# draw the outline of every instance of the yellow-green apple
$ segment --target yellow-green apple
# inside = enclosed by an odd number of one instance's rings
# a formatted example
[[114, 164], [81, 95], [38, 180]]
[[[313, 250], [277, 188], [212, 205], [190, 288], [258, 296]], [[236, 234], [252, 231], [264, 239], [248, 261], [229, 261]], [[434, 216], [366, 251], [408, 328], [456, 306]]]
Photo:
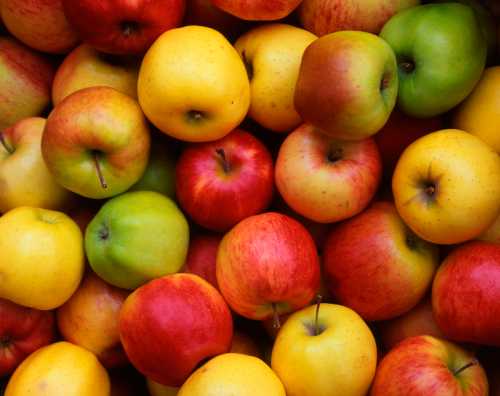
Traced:
[[218, 249], [222, 236], [215, 234], [207, 234], [196, 234], [190, 241], [187, 255], [184, 266], [184, 272], [198, 275], [207, 281], [213, 286], [218, 289], [216, 274], [216, 259]]
[[403, 222], [391, 202], [376, 202], [360, 214], [335, 227], [327, 238], [323, 252], [323, 259], [327, 286], [336, 301], [353, 309], [366, 320], [384, 320], [396, 317], [410, 310], [420, 301], [430, 287], [436, 269], [439, 264], [439, 253], [437, 247], [417, 237]]
[[52, 100], [55, 107], [66, 97], [72, 93], [84, 88], [95, 86], [107, 86], [115, 89], [136, 99], [137, 97], [137, 79], [139, 67], [139, 61], [134, 58], [129, 58], [113, 56], [98, 52], [89, 45], [82, 44], [69, 53], [58, 68], [52, 86]]
[[304, 0], [299, 7], [298, 11], [301, 24], [308, 30], [320, 36], [337, 31], [346, 30], [358, 30], [378, 34], [385, 23], [388, 19], [401, 10], [420, 4], [420, 0]]
[[277, 132], [287, 132], [300, 125], [301, 119], [294, 106], [294, 93], [302, 57], [305, 50], [317, 37], [312, 33], [294, 26], [285, 24], [268, 24], [251, 29], [236, 41], [235, 47], [244, 61], [249, 75], [251, 94], [251, 102], [249, 112], [249, 116], [265, 128]]
[[56, 54], [69, 52], [73, 47], [77, 45], [79, 39], [73, 27], [66, 18], [63, 11], [62, 0], [2, 0], [0, 3], [0, 13], [6, 27], [14, 36], [27, 45], [37, 50]]
[[306, 229], [297, 221], [285, 215], [275, 212], [268, 212], [248, 217], [240, 222], [224, 236], [219, 246], [216, 262], [216, 274], [219, 288], [226, 301], [235, 312], [249, 319], [261, 320], [300, 309], [308, 304], [317, 292], [319, 287], [320, 268], [318, 254], [313, 239]]
[[206, 281], [194, 274], [172, 274], [153, 280], [137, 289], [126, 299], [121, 312], [119, 326], [121, 339], [125, 350], [132, 364], [145, 376], [163, 385], [179, 387], [197, 366], [205, 359], [229, 351], [231, 343], [233, 328], [231, 313], [226, 303], [218, 291]]
[[0, 299], [0, 378], [12, 373], [23, 360], [34, 351], [53, 342], [55, 338], [55, 323], [53, 311], [42, 311], [35, 309], [24, 307], [4, 299]]
[[0, 89], [2, 93], [0, 100], [0, 131], [10, 126], [24, 118], [40, 115], [50, 103], [50, 92], [55, 70], [52, 64], [48, 59], [13, 39], [8, 37], [0, 37]]
[[180, 205], [189, 216], [198, 224], [208, 229], [216, 231], [225, 231], [247, 217], [260, 213], [268, 207], [271, 201], [273, 193], [273, 177], [274, 173], [272, 157], [265, 145], [251, 134], [240, 129], [236, 129], [224, 137], [216, 141], [194, 144], [186, 147], [176, 164], [176, 196]]
[[434, 243], [445, 244], [454, 244], [475, 238], [483, 232], [495, 221], [500, 209], [500, 159], [495, 151], [475, 136], [461, 130], [447, 129], [430, 133], [418, 139], [405, 149], [396, 166], [392, 180], [392, 187], [397, 210], [407, 225], [420, 237]]
[[308, 46], [303, 56], [294, 96], [294, 103], [297, 111], [304, 121], [312, 124], [326, 134], [332, 137], [348, 140], [360, 140], [376, 133], [383, 127], [395, 105], [398, 87], [398, 80], [396, 58], [390, 46], [383, 40], [374, 34], [358, 31], [339, 31], [321, 37]]
[[356, 312], [344, 306], [332, 304], [320, 304], [316, 306], [310, 306], [292, 314], [280, 330], [273, 347], [271, 364], [272, 368], [279, 376], [285, 387], [287, 396], [362, 396], [366, 394], [375, 374], [377, 359], [377, 350], [374, 336], [368, 326]]
[[185, 26], [180, 28], [172, 29], [162, 34], [154, 43], [143, 58], [138, 79], [138, 95], [141, 106], [149, 120], [164, 133], [180, 140], [198, 142], [216, 140], [228, 134], [242, 122], [248, 112], [250, 101], [250, 91], [249, 82], [245, 66], [237, 51], [223, 35], [212, 28], [201, 26]]
[[454, 395], [473, 396], [488, 396], [488, 384], [485, 371], [474, 356], [466, 350], [450, 342], [430, 336], [423, 335], [409, 338], [401, 342], [382, 359], [377, 369], [376, 375], [371, 389], [370, 396], [450, 396]]
[[476, 343], [486, 345], [500, 346], [500, 245], [479, 241], [473, 241], [460, 246], [452, 251], [445, 259], [439, 269], [434, 280], [432, 291], [432, 301], [434, 317], [439, 327], [448, 339], [458, 341]]
[[212, 0], [212, 3], [224, 11], [244, 20], [265, 21], [276, 20], [281, 19], [289, 15], [300, 4], [302, 0]]
[[42, 153], [46, 164], [58, 183], [70, 190], [85, 197], [99, 199], [113, 196], [125, 191], [138, 181], [146, 167], [149, 155], [150, 137], [148, 125], [139, 105], [134, 99], [112, 88], [99, 86], [86, 88], [75, 92], [64, 99], [49, 115], [42, 139]]
[[[448, 111], [467, 97], [478, 81], [485, 65], [487, 49], [486, 41], [472, 8], [458, 3], [441, 3], [439, 4], [427, 4], [407, 9], [393, 16], [384, 26], [380, 35], [392, 48], [397, 56], [399, 80], [398, 107], [408, 115], [422, 118], [434, 116]], [[458, 35], [464, 39], [457, 41]]]
[[383, 348], [388, 351], [398, 344], [398, 343], [407, 338], [420, 335], [428, 335], [440, 338], [445, 338], [442, 332], [439, 328], [433, 316], [431, 298], [424, 298], [419, 304], [409, 311], [398, 317], [378, 324], [378, 338]]
[[185, 7], [185, 0], [141, 0], [137, 1], [119, 0], [101, 0], [97, 3], [93, 0], [60, 0], [67, 18], [84, 42], [103, 52], [115, 54], [143, 54], [162, 33], [179, 25], [184, 15]]
[[183, 214], [174, 202], [169, 198], [159, 193], [151, 191], [136, 191], [125, 193], [111, 199], [105, 203], [88, 226], [85, 235], [85, 250], [91, 267], [104, 281], [121, 288], [134, 289], [152, 279], [177, 272], [183, 265], [187, 254], [189, 237], [189, 226]]
[[150, 379], [147, 379], [147, 385], [148, 391], [150, 396], [176, 396], [178, 393], [179, 387], [173, 387], [162, 385]]
[[303, 124], [286, 137], [279, 150], [275, 168], [275, 183], [282, 197], [292, 209], [307, 218], [319, 223], [329, 223], [343, 220], [359, 213], [368, 205], [377, 190], [382, 172], [382, 165], [378, 149], [373, 139], [369, 138], [358, 141], [347, 141], [328, 136], [310, 124]]
[[42, 135], [46, 122], [45, 118], [35, 117], [30, 117], [17, 122], [12, 126], [0, 132], [0, 214], [19, 206], [29, 206], [60, 210], [65, 209], [72, 199], [73, 195], [57, 183], [47, 168], [43, 159], [41, 151], [41, 145]]
[[65, 340], [82, 347], [94, 353], [105, 367], [109, 368], [127, 364], [127, 359], [120, 342], [118, 327], [118, 320], [121, 307], [129, 293], [124, 290], [109, 285], [92, 272], [88, 271], [79, 287], [69, 300], [57, 309], [57, 321], [59, 332]]

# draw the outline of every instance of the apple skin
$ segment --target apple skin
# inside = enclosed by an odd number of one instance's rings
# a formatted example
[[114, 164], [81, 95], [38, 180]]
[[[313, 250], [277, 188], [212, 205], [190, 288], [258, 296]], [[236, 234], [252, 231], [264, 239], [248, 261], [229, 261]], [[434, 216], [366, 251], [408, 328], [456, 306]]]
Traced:
[[59, 210], [66, 209], [74, 198], [73, 194], [59, 185], [48, 170], [41, 153], [41, 145], [42, 135], [46, 122], [45, 118], [31, 117], [22, 120], [0, 133], [9, 150], [0, 145], [0, 195], [0, 213], [5, 213], [9, 210], [19, 206], [28, 206]]
[[249, 319], [262, 320], [271, 317], [273, 313], [282, 314], [297, 310], [308, 304], [317, 292], [319, 287], [320, 269], [319, 260], [314, 241], [306, 229], [297, 221], [287, 216], [274, 212], [267, 212], [262, 214], [248, 217], [236, 225], [223, 237], [217, 253], [216, 270], [217, 281], [221, 292], [230, 307], [237, 313]]
[[323, 252], [323, 261], [327, 286], [335, 301], [354, 309], [360, 316], [369, 321], [390, 319], [407, 312], [419, 302], [430, 287], [434, 274], [439, 263], [439, 253], [436, 247], [420, 239], [407, 227], [399, 216], [393, 203], [387, 202], [376, 202], [365, 211], [335, 227], [327, 238]]
[[62, 0], [2, 0], [0, 3], [0, 12], [5, 25], [11, 34], [30, 47], [43, 52], [58, 54], [69, 52], [72, 48], [76, 46], [79, 40], [78, 36], [73, 27], [67, 20], [63, 11]]
[[346, 219], [360, 213], [369, 203], [377, 190], [380, 181], [382, 170], [381, 158], [375, 142], [370, 138], [359, 141], [345, 141], [330, 137], [320, 132], [310, 124], [303, 124], [290, 134], [286, 138], [280, 147], [275, 167], [275, 184], [282, 197], [291, 208], [302, 216], [319, 223], [330, 223]]
[[453, 250], [445, 259], [439, 269], [434, 280], [432, 290], [432, 301], [434, 317], [439, 327], [445, 335], [450, 340], [496, 346], [500, 346], [500, 245], [479, 241], [473, 241], [462, 245]]
[[475, 239], [477, 239], [482, 241], [500, 244], [500, 214], [495, 221], [480, 235]]
[[[470, 396], [488, 396], [488, 383], [485, 371], [472, 354], [458, 346], [444, 340], [424, 335], [409, 338], [401, 342], [384, 357], [379, 364], [375, 378], [369, 396], [453, 396], [457, 395]], [[455, 375], [454, 373], [472, 362], [474, 364]]]
[[392, 188], [397, 209], [402, 218], [413, 231], [422, 238], [431, 242], [441, 244], [457, 244], [478, 237], [494, 222], [498, 215], [500, 207], [500, 159], [495, 151], [477, 137], [463, 131], [452, 129], [445, 129], [428, 134], [418, 139], [405, 149], [398, 162], [392, 178]]
[[50, 103], [50, 92], [55, 72], [55, 68], [47, 58], [9, 37], [0, 37], [0, 87], [2, 94], [0, 101], [0, 131], [25, 118], [39, 116]]
[[285, 386], [287, 396], [358, 396], [365, 395], [375, 374], [377, 359], [377, 351], [375, 339], [368, 326], [356, 312], [346, 307], [339, 305], [322, 303], [319, 307], [318, 316], [318, 322], [321, 333], [314, 336], [316, 306], [310, 306], [292, 314], [280, 330], [273, 347], [271, 362], [272, 369], [277, 373]]
[[221, 242], [222, 236], [215, 234], [200, 234], [193, 237], [190, 241], [187, 255], [184, 267], [184, 272], [197, 275], [208, 281], [213, 286], [218, 289], [216, 274], [216, 261], [218, 248]]
[[52, 100], [55, 107], [66, 97], [72, 93], [84, 88], [95, 86], [108, 86], [137, 99], [137, 81], [139, 66], [139, 60], [134, 58], [116, 57], [100, 53], [90, 46], [85, 44], [82, 44], [69, 53], [57, 70], [52, 87]]
[[[111, 197], [127, 190], [142, 176], [147, 165], [150, 146], [150, 136], [147, 122], [137, 102], [128, 96], [112, 88], [99, 86], [82, 89], [66, 97], [49, 115], [42, 139], [42, 153], [48, 168], [58, 183], [71, 191], [88, 198], [99, 199]], [[98, 176], [95, 163], [97, 160], [108, 188], [103, 188]]]
[[374, 34], [357, 31], [339, 31], [322, 37], [310, 44], [304, 52], [294, 95], [295, 108], [304, 121], [313, 125], [329, 136], [346, 140], [360, 140], [375, 134], [383, 127], [395, 105], [398, 87], [398, 80], [396, 59], [392, 50], [386, 42]]
[[12, 373], [23, 360], [34, 351], [53, 342], [55, 338], [55, 323], [53, 311], [45, 311], [24, 307], [4, 299], [0, 299], [0, 334], [0, 378]]
[[385, 23], [388, 19], [398, 12], [406, 8], [420, 4], [420, 0], [304, 0], [299, 7], [299, 16], [301, 24], [308, 30], [320, 36], [337, 31], [346, 30], [358, 30], [378, 34]]
[[302, 0], [212, 0], [212, 3], [224, 11], [244, 20], [263, 21], [269, 21], [281, 19], [287, 16], [300, 4]]
[[159, 35], [166, 31], [177, 26], [181, 23], [185, 10], [185, 0], [142, 0], [138, 1], [118, 0], [101, 0], [97, 3], [93, 0], [61, 0], [66, 16], [84, 42], [103, 52], [114, 54], [144, 54]]
[[184, 210], [197, 224], [214, 231], [225, 231], [247, 217], [257, 214], [265, 210], [269, 205], [273, 196], [274, 171], [272, 157], [265, 145], [248, 132], [236, 129], [218, 141], [201, 143], [189, 146], [183, 151], [176, 165], [176, 194], [179, 203]]
[[124, 290], [109, 285], [92, 272], [88, 271], [79, 287], [69, 300], [57, 309], [57, 320], [58, 328], [63, 338], [72, 343], [80, 346], [94, 353], [106, 368], [121, 366], [128, 362], [120, 342], [118, 327], [118, 320], [121, 307], [129, 293]]
[[137, 289], [126, 300], [121, 311], [119, 326], [122, 343], [131, 362], [143, 375], [163, 385], [179, 387], [202, 360], [229, 351], [233, 332], [233, 324], [230, 310], [219, 292], [203, 279], [193, 274], [173, 274], [156, 279]]
[[[398, 61], [399, 86], [398, 107], [407, 114], [414, 117], [424, 118], [439, 115], [454, 107], [469, 95], [480, 78], [485, 65], [487, 51], [486, 40], [481, 31], [472, 8], [459, 3], [439, 3], [422, 5], [405, 10], [392, 17], [384, 26], [380, 35], [393, 49]], [[459, 45], [455, 38], [460, 36], [464, 38]]]

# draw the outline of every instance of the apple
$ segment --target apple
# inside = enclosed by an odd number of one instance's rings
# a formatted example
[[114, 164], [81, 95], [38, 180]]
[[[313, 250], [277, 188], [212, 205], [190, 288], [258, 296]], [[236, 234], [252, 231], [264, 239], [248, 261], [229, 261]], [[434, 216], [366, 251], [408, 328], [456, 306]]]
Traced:
[[1, 36], [0, 41], [0, 89], [2, 93], [0, 100], [0, 131], [11, 126], [22, 119], [40, 115], [50, 103], [50, 92], [55, 70], [49, 59], [25, 46], [19, 42], [9, 37]]
[[488, 384], [485, 371], [474, 356], [469, 352], [455, 344], [430, 336], [413, 336], [403, 341], [393, 349], [381, 360], [371, 389], [370, 396], [400, 396], [404, 395], [419, 396], [440, 396], [449, 395], [488, 396]]
[[53, 342], [55, 338], [55, 325], [54, 316], [52, 311], [42, 311], [21, 306], [4, 299], [0, 299], [0, 316], [2, 319], [0, 322], [0, 378], [12, 373], [23, 360], [34, 351]]
[[351, 217], [362, 211], [369, 203], [377, 190], [381, 176], [382, 168], [380, 156], [375, 142], [370, 138], [359, 141], [345, 141], [323, 134], [310, 124], [303, 124], [286, 137], [279, 150], [275, 168], [275, 182], [278, 190], [285, 201], [294, 211], [307, 218], [319, 223], [331, 223]]
[[268, 212], [248, 217], [240, 222], [223, 237], [218, 250], [216, 264], [216, 275], [220, 291], [231, 308], [240, 315], [249, 319], [260, 320], [297, 310], [307, 305], [318, 291], [319, 286], [320, 268], [318, 254], [312, 237], [299, 222], [285, 215], [275, 212]]
[[272, 350], [271, 367], [278, 375], [285, 387], [287, 396], [345, 396], [349, 395], [356, 396], [365, 395], [368, 390], [374, 376], [377, 362], [377, 352], [375, 338], [367, 325], [356, 312], [344, 306], [332, 304], [321, 304], [316, 306], [310, 306], [292, 314], [280, 330], [278, 334]]
[[68, 52], [77, 45], [79, 38], [73, 27], [66, 18], [63, 11], [62, 0], [2, 0], [0, 3], [0, 13], [6, 27], [11, 34], [30, 47], [43, 52], [59, 54]]
[[148, 119], [162, 132], [179, 140], [194, 142], [204, 142], [220, 139], [239, 126], [248, 112], [250, 101], [250, 88], [245, 65], [236, 50], [222, 34], [211, 28], [202, 26], [185, 26], [180, 28], [172, 29], [162, 34], [154, 43], [143, 58], [138, 79], [138, 94], [139, 102]]
[[16, 207], [23, 206], [29, 206], [60, 210], [66, 208], [73, 198], [72, 194], [57, 183], [47, 168], [42, 157], [41, 148], [42, 135], [46, 122], [45, 118], [35, 117], [30, 117], [17, 122], [12, 126], [0, 132], [0, 187], [0, 213], [4, 213]]
[[[440, 3], [423, 5], [407, 9], [393, 16], [384, 26], [380, 35], [394, 50], [398, 63], [399, 84], [398, 105], [401, 110], [411, 116], [424, 118], [439, 115], [451, 109], [468, 96], [478, 81], [485, 65], [487, 49], [486, 42], [472, 8], [458, 3]], [[457, 41], [458, 36], [464, 38]]]
[[360, 316], [369, 321], [390, 319], [409, 311], [421, 300], [431, 285], [434, 274], [439, 263], [439, 254], [437, 248], [416, 236], [405, 224], [398, 214], [393, 204], [389, 202], [376, 202], [362, 213], [344, 222], [333, 229], [327, 239], [323, 251], [323, 260], [326, 277], [326, 284], [335, 301], [354, 309]]
[[84, 42], [103, 52], [114, 54], [143, 54], [155, 40], [159, 36], [164, 32], [179, 25], [182, 20], [185, 9], [185, 0], [141, 0], [132, 2], [125, 0], [101, 0], [97, 3], [93, 0], [61, 0], [66, 16]]
[[441, 244], [457, 244], [477, 237], [495, 221], [500, 209], [500, 159], [495, 151], [484, 143], [477, 137], [463, 131], [452, 129], [447, 129], [430, 133], [420, 138], [407, 147], [398, 161], [392, 180], [393, 193], [397, 210], [407, 225], [420, 237], [431, 242]]
[[385, 23], [391, 16], [402, 10], [419, 4], [421, 0], [304, 0], [299, 7], [299, 16], [301, 24], [308, 30], [320, 36], [337, 31], [346, 30], [358, 30], [378, 34]]
[[262, 212], [269, 206], [273, 193], [273, 163], [271, 155], [265, 146], [257, 139], [249, 133], [240, 129], [236, 129], [221, 139], [216, 141], [195, 144], [187, 147], [182, 153], [176, 165], [176, 193], [179, 204], [184, 210], [197, 224], [214, 231], [226, 231], [240, 221], [250, 216]]
[[233, 330], [231, 313], [223, 298], [216, 289], [203, 279], [194, 274], [174, 274], [155, 279], [135, 290], [126, 300], [121, 311], [119, 326], [122, 343], [131, 362], [143, 375], [163, 385], [178, 387], [182, 384], [201, 361], [210, 357], [227, 352], [230, 348]]
[[300, 4], [302, 0], [212, 0], [212, 3], [224, 11], [229, 13], [243, 20], [268, 21], [281, 19], [287, 16]]
[[66, 97], [72, 93], [84, 88], [95, 86], [107, 86], [115, 89], [136, 99], [137, 97], [137, 81], [139, 66], [139, 62], [136, 58], [114, 57], [97, 51], [89, 45], [82, 44], [68, 54], [59, 67], [56, 73], [52, 87], [52, 99], [55, 107]]
[[476, 239], [484, 241], [493, 243], [500, 244], [500, 214], [496, 219], [483, 233], [479, 235]]
[[473, 241], [462, 245], [453, 250], [442, 263], [435, 277], [432, 289], [432, 301], [434, 317], [439, 327], [447, 338], [456, 341], [468, 342], [489, 345], [500, 346], [500, 285], [497, 281], [500, 277], [500, 245], [479, 241]]
[[187, 255], [184, 266], [184, 272], [198, 275], [207, 281], [213, 286], [218, 289], [216, 274], [216, 260], [218, 248], [219, 247], [222, 236], [215, 234], [205, 234], [195, 235], [190, 241]]
[[92, 272], [88, 271], [79, 287], [69, 300], [57, 309], [57, 320], [58, 328], [63, 338], [72, 343], [80, 346], [94, 353], [105, 367], [109, 368], [126, 364], [128, 361], [121, 346], [118, 328], [118, 320], [121, 307], [129, 293], [124, 290], [109, 285]]
[[294, 93], [302, 57], [305, 50], [317, 37], [309, 32], [291, 25], [274, 23], [257, 27], [247, 32], [236, 41], [235, 46], [245, 63], [249, 74], [251, 94], [251, 103], [248, 115], [265, 128], [277, 132], [287, 132], [295, 128], [301, 123], [301, 119], [294, 107]]
[[390, 320], [378, 323], [379, 339], [384, 349], [388, 351], [398, 344], [398, 343], [407, 338], [420, 335], [428, 335], [439, 338], [445, 338], [442, 332], [439, 328], [433, 316], [432, 307], [432, 303], [430, 298], [424, 298], [420, 303], [409, 311], [402, 315]]
[[128, 96], [112, 88], [99, 86], [82, 89], [65, 98], [49, 115], [42, 139], [42, 153], [47, 166], [57, 182], [67, 189], [85, 197], [98, 199], [111, 197], [125, 191], [138, 181], [146, 167], [149, 155], [150, 139], [149, 129], [144, 116], [137, 102]]
[[184, 263], [187, 253], [189, 237], [189, 226], [182, 212], [172, 200], [156, 192], [148, 191], [136, 191], [125, 193], [111, 199], [105, 203], [88, 226], [85, 235], [85, 249], [89, 263], [96, 274], [112, 285], [127, 289], [134, 289], [152, 279], [179, 271]]
[[304, 121], [310, 123], [331, 137], [347, 140], [361, 140], [378, 132], [385, 124], [395, 104], [398, 87], [398, 80], [396, 59], [393, 52], [387, 43], [374, 34], [358, 31], [340, 31], [323, 36], [307, 47], [303, 56], [294, 96], [295, 108]]

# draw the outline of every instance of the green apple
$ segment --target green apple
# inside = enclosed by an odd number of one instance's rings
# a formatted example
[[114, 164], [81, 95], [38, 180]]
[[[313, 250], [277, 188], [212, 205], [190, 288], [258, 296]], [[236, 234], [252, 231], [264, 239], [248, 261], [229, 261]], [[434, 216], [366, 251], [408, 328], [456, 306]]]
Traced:
[[434, 116], [448, 111], [462, 101], [472, 90], [480, 77], [485, 65], [487, 50], [486, 41], [472, 8], [458, 3], [441, 3], [417, 6], [398, 13], [385, 24], [380, 34], [389, 44], [395, 52], [398, 63], [399, 84], [398, 105], [408, 115], [422, 118]]
[[136, 191], [122, 194], [106, 202], [88, 226], [85, 235], [85, 248], [90, 266], [102, 279], [115, 286], [127, 289], [134, 289], [152, 279], [177, 272], [185, 262], [189, 240], [189, 228], [186, 218], [174, 202], [168, 197], [153, 191]]

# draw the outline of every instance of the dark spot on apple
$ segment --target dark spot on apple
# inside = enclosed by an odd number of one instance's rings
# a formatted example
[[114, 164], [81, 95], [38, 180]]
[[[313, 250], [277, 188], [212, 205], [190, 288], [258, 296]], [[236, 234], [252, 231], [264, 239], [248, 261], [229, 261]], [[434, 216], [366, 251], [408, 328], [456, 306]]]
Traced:
[[331, 163], [334, 163], [342, 159], [343, 155], [343, 149], [338, 147], [334, 147], [330, 148], [327, 154], [327, 161]]
[[102, 225], [98, 232], [98, 236], [100, 240], [104, 241], [108, 239], [110, 234], [108, 226], [106, 224], [102, 224]]
[[401, 71], [406, 74], [410, 74], [414, 71], [416, 66], [414, 62], [411, 58], [407, 57], [400, 57], [398, 60], [398, 66]]
[[206, 119], [206, 115], [204, 112], [197, 110], [191, 110], [186, 113], [186, 120], [190, 123], [198, 124], [199, 123]]
[[310, 336], [316, 336], [321, 334], [326, 330], [326, 326], [323, 325], [319, 323], [316, 331], [316, 326], [314, 322], [313, 321], [309, 322], [309, 321], [303, 323], [307, 331]]
[[254, 73], [253, 65], [252, 64], [248, 59], [244, 50], [242, 53], [242, 58], [250, 81], [253, 79]]
[[139, 25], [137, 22], [131, 21], [124, 21], [120, 23], [120, 31], [121, 29], [123, 35], [127, 37], [131, 36], [132, 35], [137, 31], [139, 30]]

